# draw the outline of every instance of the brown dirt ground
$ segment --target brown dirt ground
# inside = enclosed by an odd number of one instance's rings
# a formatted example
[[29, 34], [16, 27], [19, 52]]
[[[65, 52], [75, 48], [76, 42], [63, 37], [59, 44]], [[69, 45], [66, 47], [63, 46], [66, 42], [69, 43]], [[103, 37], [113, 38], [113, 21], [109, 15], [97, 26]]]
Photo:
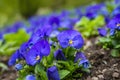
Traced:
[[[0, 67], [0, 80], [15, 80], [17, 77], [17, 71], [15, 71], [14, 67], [8, 67], [8, 69], [3, 71], [2, 70]], [[7, 66], [8, 58], [9, 57], [4, 56], [0, 56], [0, 62], [5, 63]]]
[[93, 43], [85, 50], [85, 53], [89, 60], [91, 64], [92, 65], [90, 74], [89, 74], [83, 79], [86, 80], [120, 80], [120, 58], [113, 58], [110, 54], [110, 50], [105, 50], [100, 47], [96, 45], [96, 41], [98, 41], [98, 38], [92, 38], [89, 42], [89, 43]]

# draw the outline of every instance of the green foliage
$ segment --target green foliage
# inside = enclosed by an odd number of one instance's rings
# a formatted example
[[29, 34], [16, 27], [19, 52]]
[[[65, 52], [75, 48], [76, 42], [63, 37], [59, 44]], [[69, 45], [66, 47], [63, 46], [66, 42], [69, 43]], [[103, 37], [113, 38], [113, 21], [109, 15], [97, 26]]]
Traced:
[[103, 37], [99, 38], [99, 40], [98, 45], [102, 45], [104, 49], [108, 49], [106, 48], [110, 47], [112, 48], [113, 47], [112, 42], [112, 40], [110, 38], [106, 37]]
[[111, 56], [116, 57], [120, 57], [120, 32], [119, 31], [115, 31], [117, 32], [112, 36], [108, 35], [105, 37], [100, 37], [99, 40], [98, 45], [103, 45], [101, 46], [105, 49], [110, 49], [111, 51]]
[[29, 74], [33, 74], [34, 68], [33, 66], [29, 66], [23, 63], [24, 64], [24, 68], [23, 69], [19, 71], [19, 78], [18, 76], [17, 80], [25, 80], [26, 76]]
[[14, 51], [18, 49], [22, 43], [26, 42], [29, 38], [29, 35], [24, 31], [26, 30], [20, 29], [17, 33], [13, 33], [5, 34], [4, 36], [4, 40], [2, 41], [0, 41], [0, 55], [11, 55]]
[[82, 17], [80, 21], [76, 23], [75, 28], [81, 32], [83, 36], [88, 38], [89, 37], [97, 35], [97, 28], [101, 26], [104, 26], [105, 24], [104, 17], [100, 15], [95, 18], [96, 19], [90, 20], [86, 17]]
[[112, 0], [110, 1], [106, 1], [106, 7], [110, 14], [114, 9], [115, 9], [116, 5], [112, 3], [114, 2]]
[[59, 71], [60, 77], [60, 79], [64, 79], [66, 76], [70, 74], [70, 71], [66, 70], [61, 70]]
[[65, 53], [66, 58], [70, 60], [74, 60], [74, 56], [76, 51], [77, 50], [71, 47], [68, 47], [64, 49], [63, 50], [64, 54]]
[[35, 67], [35, 72], [38, 76], [36, 77], [41, 80], [47, 80], [47, 76], [44, 66], [40, 65], [42, 64], [37, 64]]
[[6, 64], [0, 62], [0, 68], [2, 68], [1, 72], [0, 73], [1, 75], [2, 71], [7, 70], [8, 70], [8, 68]]
[[12, 43], [13, 42], [17, 45], [21, 45], [22, 43], [27, 41], [29, 39], [29, 35], [27, 34], [25, 30], [21, 29], [16, 33], [5, 34], [4, 36], [4, 40], [7, 42], [11, 42]]
[[116, 49], [112, 49], [111, 54], [113, 57], [120, 57], [120, 51]]

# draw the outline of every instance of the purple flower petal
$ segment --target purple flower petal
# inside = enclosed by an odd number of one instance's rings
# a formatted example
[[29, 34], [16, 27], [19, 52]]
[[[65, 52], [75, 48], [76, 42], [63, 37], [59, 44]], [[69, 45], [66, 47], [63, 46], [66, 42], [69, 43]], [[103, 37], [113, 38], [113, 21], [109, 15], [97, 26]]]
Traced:
[[48, 80], [60, 80], [59, 74], [56, 66], [53, 66], [49, 68], [48, 67], [47, 72]]
[[27, 75], [25, 80], [36, 80], [35, 76], [33, 75]]
[[58, 49], [58, 50], [54, 52], [54, 56], [56, 59], [57, 60], [66, 60], [65, 56], [61, 49]]
[[107, 34], [107, 30], [104, 28], [98, 28], [99, 35], [102, 36], [106, 36]]

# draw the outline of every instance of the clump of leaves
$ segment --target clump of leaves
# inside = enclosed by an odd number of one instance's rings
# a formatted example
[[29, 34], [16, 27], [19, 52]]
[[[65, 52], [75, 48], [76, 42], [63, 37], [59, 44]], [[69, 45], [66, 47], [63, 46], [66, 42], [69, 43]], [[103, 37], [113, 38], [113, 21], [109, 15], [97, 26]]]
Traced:
[[96, 19], [91, 20], [86, 17], [85, 16], [81, 18], [79, 22], [76, 23], [75, 28], [81, 32], [83, 36], [83, 37], [88, 38], [92, 36], [93, 36], [97, 35], [98, 31], [97, 33], [97, 28], [101, 26], [104, 26], [105, 24], [104, 17], [100, 15], [95, 18]]
[[111, 50], [111, 56], [116, 57], [120, 57], [120, 40], [119, 42], [120, 36], [120, 32], [118, 30], [114, 36], [107, 35], [106, 37], [100, 37], [99, 40], [98, 45], [100, 45], [105, 49], [107, 49]]
[[20, 45], [25, 42], [29, 39], [29, 34], [27, 34], [25, 30], [21, 29], [17, 32], [15, 33], [4, 34], [4, 37], [2, 41], [0, 41], [0, 55], [10, 55], [19, 48]]

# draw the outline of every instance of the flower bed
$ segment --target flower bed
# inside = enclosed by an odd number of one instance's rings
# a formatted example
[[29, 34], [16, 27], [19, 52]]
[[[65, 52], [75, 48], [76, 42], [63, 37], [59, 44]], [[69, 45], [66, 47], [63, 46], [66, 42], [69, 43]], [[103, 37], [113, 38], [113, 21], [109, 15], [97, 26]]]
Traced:
[[34, 16], [24, 22], [22, 21], [14, 23], [11, 28], [7, 28], [1, 31], [0, 39], [1, 37], [0, 46], [0, 53], [3, 55], [11, 55], [10, 60], [9, 58], [8, 65], [10, 66], [14, 66], [14, 68], [18, 71], [18, 75], [17, 80], [72, 80], [76, 79], [91, 80], [105, 80], [111, 80], [109, 79], [115, 80], [120, 79], [119, 74], [120, 76], [119, 65], [120, 58], [119, 47], [120, 49], [119, 42], [119, 36], [120, 16], [120, 12], [119, 3], [111, 2], [105, 2], [107, 3], [96, 4], [88, 6], [82, 7], [72, 10], [64, 10], [58, 13], [56, 12], [48, 15]]

